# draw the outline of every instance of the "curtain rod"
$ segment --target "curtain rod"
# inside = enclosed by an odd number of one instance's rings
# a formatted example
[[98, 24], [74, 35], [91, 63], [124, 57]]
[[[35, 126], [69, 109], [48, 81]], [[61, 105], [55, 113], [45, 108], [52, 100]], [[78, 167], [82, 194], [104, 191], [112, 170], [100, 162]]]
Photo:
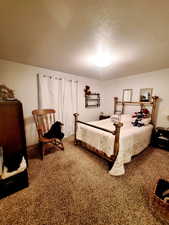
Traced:
[[[71, 80], [69, 80], [65, 78], [54, 77], [56, 78], [54, 79], [61, 80], [65, 79], [69, 81], [73, 81], [78, 82], [78, 80], [69, 79]], [[43, 75], [43, 77], [47, 77], [51, 79], [53, 77], [51, 76], [55, 76], [57, 75]], [[40, 75], [38, 74], [37, 74], [38, 76]]]

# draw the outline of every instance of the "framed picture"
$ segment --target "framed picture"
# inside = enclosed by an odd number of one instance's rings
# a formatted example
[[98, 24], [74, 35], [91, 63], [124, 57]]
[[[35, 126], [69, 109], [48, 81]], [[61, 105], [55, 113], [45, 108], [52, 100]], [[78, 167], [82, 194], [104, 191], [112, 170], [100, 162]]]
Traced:
[[122, 100], [124, 102], [131, 102], [132, 100], [132, 89], [123, 89], [123, 93]]
[[153, 88], [143, 88], [145, 89], [140, 89], [140, 101], [143, 102], [150, 102], [152, 100], [152, 96]]

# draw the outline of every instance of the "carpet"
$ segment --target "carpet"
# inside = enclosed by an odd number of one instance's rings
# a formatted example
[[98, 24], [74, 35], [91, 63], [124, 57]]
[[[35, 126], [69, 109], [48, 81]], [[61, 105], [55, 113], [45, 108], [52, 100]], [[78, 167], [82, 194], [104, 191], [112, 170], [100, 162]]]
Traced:
[[139, 225], [161, 225], [166, 223], [153, 216], [149, 207], [149, 195], [152, 191], [157, 180], [161, 177], [169, 179], [169, 152], [159, 149], [149, 148], [139, 155], [133, 158], [132, 162], [125, 166], [126, 174], [119, 177], [114, 177], [108, 174], [108, 163], [94, 154], [78, 146], [74, 146], [72, 137], [64, 139], [65, 152], [54, 149], [49, 150], [42, 161], [39, 155], [38, 149], [34, 149], [29, 152], [29, 187], [0, 200], [0, 225]]

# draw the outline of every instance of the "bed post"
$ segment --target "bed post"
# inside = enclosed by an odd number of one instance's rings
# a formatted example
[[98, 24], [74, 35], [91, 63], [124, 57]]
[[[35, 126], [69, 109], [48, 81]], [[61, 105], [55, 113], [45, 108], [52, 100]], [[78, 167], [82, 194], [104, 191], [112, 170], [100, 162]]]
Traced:
[[75, 119], [74, 124], [74, 144], [77, 145], [77, 137], [76, 139], [77, 131], [77, 123], [79, 114], [77, 113], [75, 113], [73, 114]]
[[153, 103], [151, 104], [153, 104], [152, 108], [151, 121], [151, 122], [155, 129], [155, 123], [156, 119], [154, 118], [156, 118], [156, 114], [157, 102], [159, 98], [158, 96], [153, 96], [152, 99], [153, 99]]
[[144, 104], [142, 102], [140, 105], [141, 110], [143, 110], [144, 106]]
[[123, 101], [122, 104], [122, 112], [120, 113], [124, 114], [124, 107], [125, 105]]
[[114, 115], [116, 113], [117, 109], [117, 107], [118, 97], [114, 97]]
[[120, 133], [120, 129], [123, 125], [123, 123], [119, 122], [115, 122], [114, 124], [115, 128], [115, 132], [114, 133], [115, 137], [114, 146], [114, 152], [113, 156], [114, 160], [115, 160], [118, 154], [119, 150], [119, 145], [120, 147], [119, 143]]

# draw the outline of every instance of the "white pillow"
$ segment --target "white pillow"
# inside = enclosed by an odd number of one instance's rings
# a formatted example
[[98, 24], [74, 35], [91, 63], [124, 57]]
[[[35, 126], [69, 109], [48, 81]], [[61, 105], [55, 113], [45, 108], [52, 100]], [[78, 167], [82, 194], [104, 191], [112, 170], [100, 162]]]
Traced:
[[150, 124], [151, 120], [150, 116], [149, 118], [145, 118], [141, 120], [142, 124], [143, 122], [145, 126], [146, 125]]
[[122, 114], [121, 117], [121, 121], [132, 121], [132, 117], [131, 114]]
[[131, 117], [133, 116], [130, 114], [122, 114], [121, 117], [121, 121], [123, 124], [123, 128], [127, 128], [132, 127], [132, 122], [136, 119]]
[[127, 128], [133, 125], [132, 124], [131, 122], [133, 121], [133, 119], [131, 115], [132, 114], [124, 114], [116, 115], [117, 114], [111, 116], [112, 123], [113, 122], [122, 122], [123, 124], [123, 128]]
[[112, 115], [110, 118], [112, 122], [119, 122], [120, 120], [119, 115]]

